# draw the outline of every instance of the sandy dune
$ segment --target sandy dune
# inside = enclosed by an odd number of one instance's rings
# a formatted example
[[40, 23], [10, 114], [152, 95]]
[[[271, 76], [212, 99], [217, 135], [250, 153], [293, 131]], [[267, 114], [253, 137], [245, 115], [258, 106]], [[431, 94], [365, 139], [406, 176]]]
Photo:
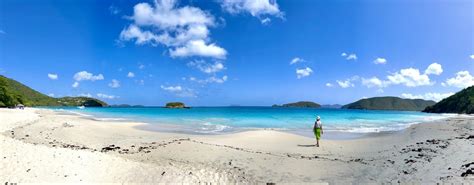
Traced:
[[422, 182], [426, 183], [445, 182], [474, 182], [474, 118], [469, 116], [458, 116], [440, 121], [414, 125], [407, 129], [396, 133], [351, 140], [323, 140], [321, 148], [313, 147], [313, 139], [288, 133], [268, 130], [261, 130], [222, 135], [193, 135], [152, 132], [133, 128], [144, 123], [98, 121], [84, 117], [39, 109], [16, 110], [0, 109], [0, 158], [0, 182], [59, 182], [74, 183], [78, 182], [99, 183], [142, 183], [171, 182], [264, 183], [268, 182], [287, 183], [321, 182], [338, 183], [349, 183]]

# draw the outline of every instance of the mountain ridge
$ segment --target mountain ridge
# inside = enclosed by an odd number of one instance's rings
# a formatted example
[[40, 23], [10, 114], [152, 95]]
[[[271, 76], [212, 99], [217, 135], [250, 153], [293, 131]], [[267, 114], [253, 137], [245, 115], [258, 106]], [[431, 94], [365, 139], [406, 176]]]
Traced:
[[391, 110], [412, 111], [422, 111], [428, 106], [434, 105], [436, 102], [430, 100], [416, 99], [403, 99], [398, 97], [388, 96], [383, 97], [376, 97], [361, 99], [355, 102], [342, 106], [343, 109], [354, 109], [377, 110]]

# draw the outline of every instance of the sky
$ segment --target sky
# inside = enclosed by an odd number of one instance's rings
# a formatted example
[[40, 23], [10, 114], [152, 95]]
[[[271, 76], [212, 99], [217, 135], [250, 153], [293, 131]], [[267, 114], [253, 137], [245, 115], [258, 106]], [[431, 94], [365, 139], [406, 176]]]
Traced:
[[48, 0], [1, 0], [0, 5], [0, 74], [19, 81], [32, 88], [50, 96], [88, 96], [101, 99], [111, 104], [161, 105], [171, 101], [181, 101], [192, 106], [212, 106], [243, 105], [262, 106], [305, 100], [326, 104], [347, 104], [362, 98], [378, 96], [396, 96], [404, 98], [423, 98], [437, 101], [474, 84], [474, 2], [470, 0], [388, 0], [384, 1], [364, 0], [175, 0], [138, 1]]

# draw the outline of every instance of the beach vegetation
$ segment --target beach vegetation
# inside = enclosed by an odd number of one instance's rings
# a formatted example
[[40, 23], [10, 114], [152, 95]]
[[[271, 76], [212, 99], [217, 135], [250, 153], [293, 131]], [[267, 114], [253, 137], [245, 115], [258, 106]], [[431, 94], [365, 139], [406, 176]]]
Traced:
[[0, 107], [14, 107], [18, 104], [22, 104], [26, 106], [75, 106], [96, 107], [100, 107], [107, 106], [107, 103], [97, 99], [88, 97], [66, 97], [56, 98], [45, 95], [19, 82], [1, 75], [0, 76]]
[[425, 107], [427, 108], [423, 110], [423, 112], [436, 113], [451, 113], [470, 114], [474, 114], [474, 86], [473, 86], [466, 88], [455, 94], [442, 100], [439, 102], [431, 106]]

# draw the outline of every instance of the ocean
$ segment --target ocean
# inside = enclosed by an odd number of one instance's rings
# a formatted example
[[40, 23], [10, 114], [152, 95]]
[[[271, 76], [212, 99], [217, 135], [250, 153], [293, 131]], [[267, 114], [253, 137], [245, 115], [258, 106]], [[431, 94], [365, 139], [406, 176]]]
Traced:
[[368, 133], [375, 133], [389, 131], [398, 131], [408, 127], [412, 124], [445, 118], [449, 116], [445, 114], [433, 114], [410, 111], [390, 111], [368, 110], [333, 109], [293, 108], [253, 107], [195, 107], [188, 109], [170, 109], [159, 107], [130, 107], [122, 108], [118, 107], [96, 108], [88, 108], [81, 109], [74, 107], [65, 108], [63, 107], [53, 109], [86, 116], [98, 120], [135, 121], [149, 123], [140, 129], [170, 132], [200, 134], [217, 134], [256, 129], [270, 129], [286, 131], [303, 134], [309, 136], [316, 117], [320, 115], [325, 132], [333, 132], [353, 134]]

